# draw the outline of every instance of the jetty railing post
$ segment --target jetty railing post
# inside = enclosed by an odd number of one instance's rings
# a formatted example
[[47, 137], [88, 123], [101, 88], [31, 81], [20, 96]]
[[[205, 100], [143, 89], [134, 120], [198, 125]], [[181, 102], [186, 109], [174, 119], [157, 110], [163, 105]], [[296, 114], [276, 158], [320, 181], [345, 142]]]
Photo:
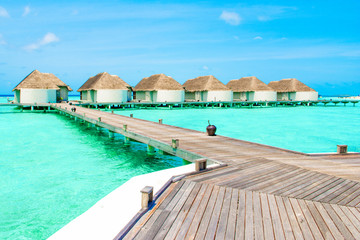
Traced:
[[114, 132], [109, 130], [109, 138], [114, 138], [115, 137], [115, 133]]
[[158, 120], [160, 125], [161, 124], [163, 123], [163, 119], [160, 119]]
[[130, 114], [130, 117], [133, 118], [133, 114]]
[[205, 159], [197, 159], [195, 162], [195, 171], [198, 172], [206, 169], [207, 164], [207, 160]]
[[141, 208], [144, 209], [148, 208], [150, 202], [151, 203], [153, 200], [153, 187], [151, 186], [146, 186], [140, 191], [141, 193]]
[[155, 153], [155, 148], [153, 146], [149, 145], [147, 145], [147, 154], [150, 155], [154, 155]]
[[348, 150], [348, 146], [346, 145], [337, 145], [337, 153], [340, 154], [346, 154]]
[[179, 139], [172, 139], [172, 148], [176, 149], [177, 148], [179, 147]]

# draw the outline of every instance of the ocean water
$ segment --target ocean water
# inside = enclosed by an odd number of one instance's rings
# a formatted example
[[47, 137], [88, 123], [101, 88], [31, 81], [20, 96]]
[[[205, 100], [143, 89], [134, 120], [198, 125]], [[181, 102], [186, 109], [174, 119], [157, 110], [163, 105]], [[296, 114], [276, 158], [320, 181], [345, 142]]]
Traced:
[[[13, 107], [0, 107], [0, 200], [0, 239], [45, 239], [89, 208], [106, 195], [134, 176], [185, 164], [181, 158], [165, 155], [147, 156], [146, 145], [132, 142], [130, 146], [124, 146], [121, 135], [117, 135], [115, 139], [109, 139], [107, 131], [98, 131], [76, 122], [64, 116], [53, 113], [20, 113]], [[6, 98], [0, 98], [0, 102], [6, 102]]]
[[323, 106], [270, 107], [243, 108], [185, 109], [141, 109], [117, 110], [115, 113], [128, 116], [131, 113], [137, 118], [158, 122], [158, 119], [163, 119], [163, 123], [205, 132], [208, 124], [208, 120], [217, 127], [217, 134], [244, 140], [278, 147], [308, 153], [313, 153], [336, 152], [338, 144], [347, 144], [349, 151], [360, 152], [360, 103], [357, 103], [354, 108], [352, 104], [343, 105], [343, 104]]

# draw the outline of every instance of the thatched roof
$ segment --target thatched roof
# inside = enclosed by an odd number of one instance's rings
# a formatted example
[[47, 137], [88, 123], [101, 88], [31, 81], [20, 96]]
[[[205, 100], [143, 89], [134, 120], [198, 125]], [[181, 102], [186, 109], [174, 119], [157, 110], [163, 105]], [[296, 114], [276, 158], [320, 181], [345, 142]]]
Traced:
[[135, 91], [148, 91], [167, 90], [184, 90], [182, 86], [182, 85], [172, 78], [163, 74], [156, 74], [149, 77], [144, 78], [132, 89]]
[[90, 90], [107, 89], [111, 89], [128, 90], [130, 86], [129, 84], [128, 84], [119, 77], [116, 75], [111, 75], [106, 72], [102, 72], [104, 73], [100, 73], [95, 76], [89, 78], [78, 90], [78, 92], [83, 91]]
[[263, 91], [275, 91], [263, 82], [257, 78], [253, 76], [250, 77], [242, 77], [244, 78], [229, 81], [227, 85], [226, 86], [232, 90], [234, 92], [244, 92]]
[[315, 93], [315, 90], [309, 87], [303, 83], [298, 80], [294, 78], [288, 78], [290, 79], [285, 79], [278, 81], [273, 81], [268, 84], [268, 86], [275, 90], [277, 92], [301, 92], [314, 91]]
[[183, 86], [187, 92], [206, 91], [225, 91], [230, 90], [229, 88], [213, 76], [209, 75], [210, 76], [202, 76], [192, 79], [187, 80], [183, 85]]
[[68, 91], [72, 91], [72, 89], [53, 74], [49, 73], [42, 73], [37, 70], [34, 70], [19, 83], [13, 90], [18, 90], [26, 88], [29, 89], [54, 89], [58, 90], [60, 86], [61, 87], [67, 87]]

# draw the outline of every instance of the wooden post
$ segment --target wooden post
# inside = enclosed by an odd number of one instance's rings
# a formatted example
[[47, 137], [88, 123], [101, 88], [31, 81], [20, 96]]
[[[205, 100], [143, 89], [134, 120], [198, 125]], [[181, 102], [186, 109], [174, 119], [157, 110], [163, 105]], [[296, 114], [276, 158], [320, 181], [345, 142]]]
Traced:
[[112, 109], [111, 113], [114, 114], [114, 111]]
[[348, 149], [347, 150], [348, 146], [346, 145], [337, 145], [337, 153], [340, 154], [346, 154]]
[[179, 147], [179, 139], [172, 139], [172, 148], [176, 149], [177, 148]]
[[98, 117], [98, 121], [101, 122], [101, 117]]
[[163, 119], [159, 119], [159, 124], [162, 124], [163, 123]]
[[127, 129], [127, 125], [125, 123], [123, 126], [123, 129], [126, 133]]
[[124, 137], [124, 145], [126, 146], [130, 145], [130, 138], [125, 136]]
[[141, 193], [141, 208], [144, 209], [148, 208], [149, 202], [150, 204], [153, 200], [153, 187], [151, 186], [146, 186], [140, 191]]
[[195, 171], [197, 171], [198, 172], [206, 169], [207, 161], [206, 159], [197, 159], [195, 162]]
[[130, 117], [133, 118], [133, 114], [130, 114]]
[[115, 133], [109, 130], [109, 138], [114, 138], [115, 137]]
[[147, 145], [147, 151], [148, 155], [154, 155], [155, 153], [155, 148], [153, 146], [149, 145]]

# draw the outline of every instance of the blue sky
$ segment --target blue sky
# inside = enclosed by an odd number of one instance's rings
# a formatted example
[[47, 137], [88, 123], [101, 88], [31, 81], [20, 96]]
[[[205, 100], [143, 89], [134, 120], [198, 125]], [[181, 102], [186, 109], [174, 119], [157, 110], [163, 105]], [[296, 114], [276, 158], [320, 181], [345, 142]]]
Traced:
[[360, 1], [353, 0], [343, 1], [153, 1], [25, 1], [1, 0], [0, 5], [0, 94], [8, 94], [27, 75], [34, 69], [53, 73], [76, 90], [91, 76], [105, 71], [119, 76], [134, 87], [142, 78], [158, 73], [165, 73], [181, 83], [198, 76], [212, 74], [225, 84], [230, 80], [248, 76], [256, 76], [265, 83], [286, 78], [295, 77], [325, 95], [339, 94], [360, 95]]

